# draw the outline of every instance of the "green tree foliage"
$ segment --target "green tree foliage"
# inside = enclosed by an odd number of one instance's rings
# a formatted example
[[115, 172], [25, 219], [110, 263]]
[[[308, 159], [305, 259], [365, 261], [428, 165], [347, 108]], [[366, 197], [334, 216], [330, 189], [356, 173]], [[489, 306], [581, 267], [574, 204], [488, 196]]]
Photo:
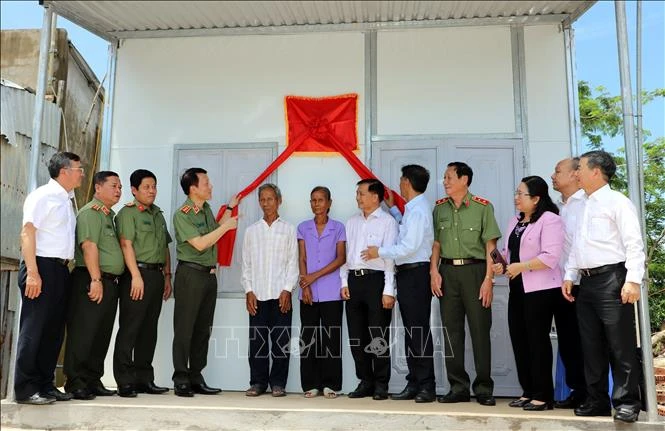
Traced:
[[[652, 331], [665, 329], [665, 137], [659, 137], [643, 143], [645, 207], [647, 261], [649, 281], [649, 303]], [[604, 149], [603, 139], [607, 137], [612, 138], [623, 133], [623, 116], [620, 96], [611, 96], [603, 86], [592, 89], [588, 82], [580, 81], [578, 87], [581, 127], [582, 134], [587, 138], [589, 149]], [[617, 164], [617, 173], [611, 184], [613, 188], [627, 194], [626, 162], [623, 148], [613, 155]], [[642, 92], [643, 103], [647, 103], [656, 98], [665, 96], [665, 88]], [[642, 130], [646, 140], [651, 136], [648, 130]], [[630, 173], [637, 174], [635, 169]]]

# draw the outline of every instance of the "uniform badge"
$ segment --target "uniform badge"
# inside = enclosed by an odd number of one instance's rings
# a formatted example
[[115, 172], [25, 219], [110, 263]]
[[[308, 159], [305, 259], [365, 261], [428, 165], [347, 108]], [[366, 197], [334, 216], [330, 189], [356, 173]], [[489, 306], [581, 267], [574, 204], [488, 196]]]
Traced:
[[193, 208], [188, 205], [185, 205], [180, 209], [183, 213], [188, 214], [192, 209]]
[[445, 198], [440, 199], [435, 202], [435, 205], [439, 205], [445, 203], [449, 200], [449, 197], [445, 197]]
[[197, 206], [195, 205], [193, 208], [195, 214], [197, 214], [202, 210]]

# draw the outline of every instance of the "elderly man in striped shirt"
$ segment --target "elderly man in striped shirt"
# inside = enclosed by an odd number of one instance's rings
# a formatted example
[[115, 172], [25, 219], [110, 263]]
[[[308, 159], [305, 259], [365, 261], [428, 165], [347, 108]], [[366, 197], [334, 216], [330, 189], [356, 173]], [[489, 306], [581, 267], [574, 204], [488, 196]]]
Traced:
[[246, 305], [249, 316], [249, 345], [250, 387], [246, 392], [246, 396], [258, 396], [265, 392], [270, 385], [273, 397], [284, 396], [288, 374], [292, 316], [291, 293], [298, 280], [298, 250], [295, 226], [280, 218], [278, 210], [282, 200], [280, 189], [276, 185], [268, 183], [259, 187], [259, 201], [264, 217], [246, 229], [242, 253], [242, 283], [246, 296]]

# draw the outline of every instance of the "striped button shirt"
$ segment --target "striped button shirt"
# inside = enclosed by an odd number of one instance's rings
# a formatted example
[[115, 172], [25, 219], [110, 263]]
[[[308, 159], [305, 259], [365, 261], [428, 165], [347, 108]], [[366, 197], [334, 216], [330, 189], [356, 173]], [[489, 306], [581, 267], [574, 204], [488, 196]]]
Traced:
[[298, 250], [295, 227], [278, 217], [270, 226], [262, 219], [249, 226], [245, 233], [242, 251], [242, 269], [241, 282], [245, 293], [254, 292], [259, 302], [279, 298], [280, 293], [284, 290], [291, 292], [298, 281], [299, 272], [298, 267]]

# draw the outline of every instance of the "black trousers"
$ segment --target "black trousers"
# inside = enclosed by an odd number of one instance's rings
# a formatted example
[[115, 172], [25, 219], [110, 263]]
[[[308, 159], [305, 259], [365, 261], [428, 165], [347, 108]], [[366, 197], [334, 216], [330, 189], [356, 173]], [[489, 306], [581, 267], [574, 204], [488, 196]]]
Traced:
[[[578, 396], [583, 399], [586, 394], [586, 382], [584, 376], [584, 364], [576, 308], [576, 302], [570, 302], [564, 298], [562, 294], [558, 296], [554, 311], [554, 318], [556, 326], [559, 352], [565, 368], [565, 378], [567, 386]], [[574, 286], [572, 293], [574, 297], [577, 297], [579, 290], [579, 286]]]
[[553, 402], [554, 392], [552, 373], [553, 356], [550, 335], [551, 326], [556, 302], [561, 293], [560, 287], [525, 293], [522, 285], [510, 288], [508, 311], [508, 325], [517, 369], [518, 379], [523, 390], [523, 397], [546, 402]]
[[216, 303], [217, 287], [216, 274], [198, 270], [184, 265], [178, 265], [175, 276], [174, 285], [175, 304], [174, 309], [174, 335], [172, 347], [172, 352], [174, 371], [172, 378], [175, 385], [182, 384], [200, 384], [205, 382], [201, 373], [207, 364], [208, 348]]
[[86, 268], [78, 267], [72, 273], [72, 281], [71, 300], [67, 323], [67, 336], [64, 369], [67, 379], [65, 389], [70, 392], [101, 384], [101, 378], [104, 373], [104, 361], [108, 351], [117, 310], [118, 298], [118, 285], [109, 279], [102, 278], [103, 288], [103, 297], [100, 305], [90, 300], [88, 293], [91, 278]]
[[53, 387], [54, 373], [57, 364], [57, 360], [63, 341], [70, 286], [70, 274], [68, 268], [58, 262], [45, 258], [37, 257], [37, 266], [42, 282], [41, 294], [37, 298], [29, 299], [25, 297], [25, 292], [27, 272], [24, 262], [20, 263], [18, 281], [22, 302], [17, 350], [14, 387], [16, 399], [20, 400], [28, 397], [39, 391], [44, 391]]
[[390, 377], [390, 332], [389, 327], [393, 311], [382, 307], [382, 300], [384, 284], [384, 272], [379, 272], [361, 276], [354, 276], [351, 271], [348, 278], [350, 297], [345, 303], [350, 346], [355, 365], [357, 378], [363, 383], [387, 390]]
[[428, 265], [402, 271], [398, 271], [396, 278], [397, 284], [397, 298], [405, 333], [405, 349], [407, 357], [407, 364], [409, 372], [406, 377], [409, 386], [424, 390], [435, 390], [435, 379], [433, 357], [433, 346], [430, 323], [432, 295], [430, 285], [429, 265]]
[[300, 301], [300, 318], [301, 322], [300, 339], [300, 366], [301, 384], [303, 391], [314, 389], [321, 390], [326, 387], [339, 392], [342, 387], [342, 360], [341, 345], [343, 310], [343, 301], [313, 302], [310, 306]]
[[[271, 387], [285, 387], [287, 382], [289, 368], [292, 310], [282, 313], [279, 309], [279, 303], [277, 299], [258, 301], [257, 315], [249, 316], [249, 349], [250, 385], [258, 385], [264, 388]], [[269, 366], [272, 361], [272, 367]]]
[[634, 305], [621, 303], [621, 289], [625, 281], [626, 269], [620, 265], [614, 270], [588, 277], [582, 277], [576, 306], [584, 357], [584, 367], [587, 386], [587, 402], [603, 408], [609, 406], [608, 385], [608, 372], [611, 364], [613, 380], [612, 403], [615, 408], [623, 407], [640, 410], [639, 382], [642, 371], [637, 356], [634, 314]]
[[154, 371], [152, 365], [157, 339], [158, 320], [161, 311], [164, 289], [164, 277], [162, 272], [158, 270], [139, 268], [144, 284], [144, 295], [142, 300], [132, 300], [130, 296], [132, 275], [127, 270], [120, 281], [119, 310], [119, 328], [116, 336], [113, 361], [114, 376], [118, 385], [137, 384], [147, 384], [154, 381]]

